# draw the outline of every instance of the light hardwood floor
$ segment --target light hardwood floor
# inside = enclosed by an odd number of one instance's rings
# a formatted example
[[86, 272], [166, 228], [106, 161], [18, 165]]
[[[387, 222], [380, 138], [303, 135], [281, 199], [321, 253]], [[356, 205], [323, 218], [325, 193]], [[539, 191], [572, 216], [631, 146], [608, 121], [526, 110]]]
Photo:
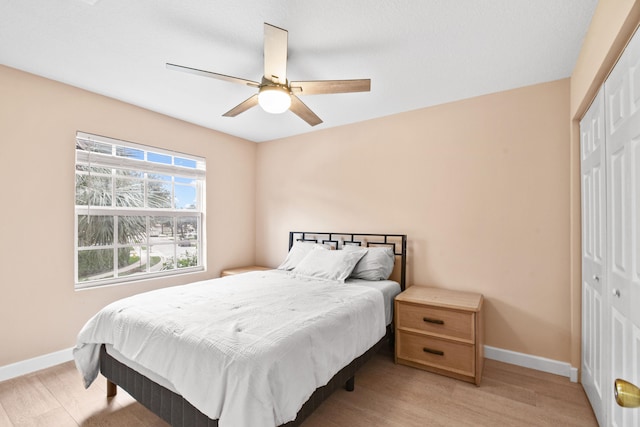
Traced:
[[[581, 386], [561, 377], [486, 359], [482, 383], [478, 386], [404, 366], [394, 364], [392, 354], [384, 350], [363, 366], [356, 376], [356, 388], [354, 392], [336, 391], [304, 422], [303, 427], [416, 426], [598, 426]], [[164, 422], [119, 389], [116, 398], [107, 400], [105, 379], [100, 377], [87, 391], [82, 387], [80, 377], [71, 361], [39, 372], [0, 383], [0, 427], [27, 426], [65, 427], [70, 426], [110, 426], [127, 427], [148, 426], [167, 427]]]

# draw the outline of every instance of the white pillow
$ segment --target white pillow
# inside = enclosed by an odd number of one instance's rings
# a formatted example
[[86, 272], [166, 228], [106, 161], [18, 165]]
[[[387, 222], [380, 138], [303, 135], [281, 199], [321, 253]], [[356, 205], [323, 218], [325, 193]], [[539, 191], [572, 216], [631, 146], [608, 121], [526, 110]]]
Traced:
[[[351, 278], [355, 278], [374, 281], [381, 280], [387, 280], [391, 274], [394, 268], [395, 256], [392, 247], [384, 246], [378, 247], [370, 247], [365, 249], [367, 252], [356, 265], [350, 276]], [[342, 250], [349, 251], [359, 251], [364, 249], [360, 247], [352, 245], [345, 245]]]
[[331, 246], [326, 244], [319, 244], [314, 242], [302, 241], [295, 241], [286, 258], [283, 262], [277, 269], [282, 270], [291, 270], [295, 268], [298, 264], [314, 247], [318, 247], [322, 249], [331, 249]]
[[293, 270], [292, 272], [297, 275], [319, 279], [342, 282], [348, 277], [358, 262], [365, 254], [367, 250], [340, 251], [316, 249], [314, 247], [300, 262]]

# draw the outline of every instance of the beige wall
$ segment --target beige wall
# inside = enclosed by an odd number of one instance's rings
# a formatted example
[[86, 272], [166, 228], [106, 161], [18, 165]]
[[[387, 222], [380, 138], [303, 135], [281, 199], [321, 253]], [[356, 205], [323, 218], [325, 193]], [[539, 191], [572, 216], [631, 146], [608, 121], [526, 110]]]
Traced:
[[571, 237], [570, 241], [571, 267], [571, 314], [572, 348], [571, 362], [573, 366], [580, 366], [581, 312], [581, 241], [580, 196], [579, 121], [584, 114], [635, 30], [640, 23], [640, 0], [600, 0], [597, 6], [578, 58], [571, 80], [570, 111], [571, 134], [570, 183], [570, 203]]
[[[85, 91], [5, 67], [0, 66], [0, 181], [2, 188], [2, 207], [0, 215], [0, 349], [0, 366], [71, 347], [75, 344], [75, 337], [86, 320], [100, 308], [113, 300], [146, 290], [217, 276], [222, 268], [254, 263], [255, 193], [255, 164], [256, 144], [196, 126]], [[185, 152], [207, 158], [207, 203], [206, 228], [208, 245], [207, 272], [184, 277], [142, 281], [137, 283], [76, 292], [74, 288], [73, 266], [74, 182], [74, 138], [77, 130]]]
[[[487, 345], [580, 364], [580, 195], [577, 123], [640, 20], [640, 0], [600, 0], [571, 79], [509, 91], [258, 145], [173, 119], [71, 87], [0, 66], [0, 175], [3, 185], [0, 231], [4, 244], [0, 245], [0, 366], [73, 346], [78, 329], [90, 315], [109, 302], [137, 292], [218, 275], [223, 267], [254, 263], [276, 266], [286, 254], [286, 234], [290, 229], [350, 230], [366, 232], [400, 232], [409, 234], [409, 282], [480, 291], [487, 297]], [[77, 130], [183, 151], [208, 158], [207, 209], [208, 271], [191, 277], [144, 281], [131, 286], [117, 286], [79, 292], [73, 291], [73, 137]]]
[[312, 133], [257, 145], [256, 253], [257, 263], [275, 267], [285, 256], [288, 230], [408, 233], [408, 283], [482, 292], [486, 298], [486, 345], [568, 362], [570, 357], [569, 216], [569, 144], [569, 79], [565, 79]]

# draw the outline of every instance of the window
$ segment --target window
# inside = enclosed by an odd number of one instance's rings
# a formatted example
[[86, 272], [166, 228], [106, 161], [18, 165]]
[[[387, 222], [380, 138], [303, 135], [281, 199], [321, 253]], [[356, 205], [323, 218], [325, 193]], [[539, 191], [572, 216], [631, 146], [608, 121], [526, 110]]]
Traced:
[[77, 289], [167, 275], [203, 270], [203, 239], [204, 189], [206, 166], [202, 158], [94, 135], [78, 132], [76, 136], [75, 197], [75, 280]]

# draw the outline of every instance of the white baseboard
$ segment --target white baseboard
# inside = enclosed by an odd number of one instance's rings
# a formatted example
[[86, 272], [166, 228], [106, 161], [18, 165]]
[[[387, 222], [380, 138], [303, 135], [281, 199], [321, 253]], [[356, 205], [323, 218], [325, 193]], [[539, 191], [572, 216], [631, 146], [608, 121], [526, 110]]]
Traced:
[[69, 361], [73, 359], [72, 348], [62, 350], [29, 359], [0, 367], [0, 381], [4, 381], [13, 378], [57, 365]]
[[[572, 366], [568, 363], [498, 348], [485, 345], [484, 352], [486, 358], [516, 365], [562, 376], [567, 377], [573, 382], [577, 382], [578, 376], [578, 369]], [[0, 381], [3, 381], [73, 360], [72, 348], [68, 348], [63, 350], [4, 366], [0, 367]]]
[[571, 382], [577, 382], [578, 378], [578, 369], [574, 367], [569, 363], [512, 351], [484, 345], [485, 358], [499, 361], [545, 372], [562, 376], [569, 378]]

